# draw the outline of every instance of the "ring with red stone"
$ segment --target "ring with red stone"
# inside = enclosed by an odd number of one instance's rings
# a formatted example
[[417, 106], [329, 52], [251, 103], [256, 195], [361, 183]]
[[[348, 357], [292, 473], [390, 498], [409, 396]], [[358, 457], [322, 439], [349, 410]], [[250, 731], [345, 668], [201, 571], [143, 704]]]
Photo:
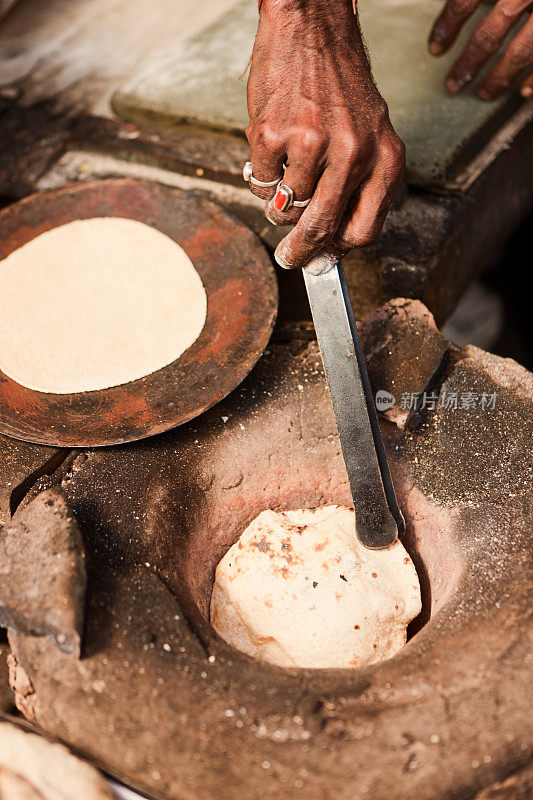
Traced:
[[252, 163], [248, 161], [245, 164], [243, 170], [243, 176], [244, 180], [252, 185], [263, 188], [270, 188], [278, 185], [280, 178], [278, 178], [272, 181], [262, 181], [254, 177], [252, 169]]
[[293, 190], [287, 185], [280, 182], [278, 186], [276, 194], [273, 201], [274, 208], [278, 211], [282, 212], [287, 210], [291, 207], [297, 207], [304, 208], [311, 202], [311, 198], [301, 201], [295, 200]]

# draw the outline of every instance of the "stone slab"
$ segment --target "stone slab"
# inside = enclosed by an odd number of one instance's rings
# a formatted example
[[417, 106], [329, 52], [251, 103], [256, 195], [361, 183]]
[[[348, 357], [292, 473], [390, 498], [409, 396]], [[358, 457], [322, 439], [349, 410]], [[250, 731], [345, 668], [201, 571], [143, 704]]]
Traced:
[[14, 510], [39, 476], [53, 472], [65, 458], [67, 451], [12, 439], [5, 436], [0, 436], [0, 526], [8, 522]]
[[0, 0], [0, 19], [5, 16], [15, 3], [18, 0]]
[[24, 105], [36, 105], [52, 99], [55, 107], [67, 115], [74, 111], [89, 111], [104, 116], [110, 116], [109, 99], [112, 92], [155, 53], [198, 32], [234, 5], [236, 0], [158, 0], [156, 4], [151, 0], [76, 0], [75, 4], [67, 0], [19, 0], [0, 24], [0, 88], [6, 87], [20, 97]]
[[15, 712], [14, 698], [9, 685], [7, 659], [10, 653], [10, 649], [6, 641], [2, 641], [6, 632], [0, 632], [0, 647], [0, 715], [7, 714], [11, 714]]
[[53, 489], [40, 493], [34, 500], [16, 513], [12, 520], [0, 530], [0, 626], [30, 634], [46, 636], [62, 650], [72, 656], [80, 656], [86, 581], [83, 544], [80, 532], [61, 494]]
[[378, 391], [386, 386], [394, 398], [394, 404], [382, 413], [385, 418], [402, 428], [410, 414], [407, 402], [402, 405], [402, 396], [429, 391], [431, 384], [439, 379], [449, 360], [448, 342], [438, 329], [431, 314], [421, 302], [402, 299], [394, 299], [367, 316], [359, 327], [359, 334], [366, 357], [367, 370], [371, 376], [374, 390]]
[[[26, 494], [39, 477], [53, 472], [65, 457], [65, 452], [59, 450], [12, 439], [0, 435], [0, 528], [10, 520], [11, 516], [17, 505], [23, 501]], [[6, 632], [0, 629], [0, 712], [11, 713], [14, 709], [13, 696], [8, 686], [7, 673], [7, 658], [10, 652], [7, 643], [4, 639]]]
[[[495, 130], [507, 107], [516, 105], [512, 98], [504, 97], [490, 104], [479, 100], [471, 89], [455, 99], [446, 95], [442, 79], [459, 50], [460, 43], [451, 53], [436, 60], [427, 53], [426, 42], [431, 25], [441, 6], [437, 0], [380, 0], [360, 5], [361, 24], [370, 55], [376, 81], [389, 105], [392, 121], [407, 147], [408, 179], [418, 186], [444, 185]], [[244, 0], [220, 19], [188, 40], [157, 53], [116, 92], [113, 98], [113, 108], [127, 119], [157, 118], [174, 122], [187, 122], [242, 132], [247, 123], [246, 80], [238, 79], [245, 70], [251, 51], [257, 24], [256, 5], [250, 0]], [[467, 30], [486, 12], [482, 10], [475, 15]], [[466, 30], [459, 42], [465, 42]]]

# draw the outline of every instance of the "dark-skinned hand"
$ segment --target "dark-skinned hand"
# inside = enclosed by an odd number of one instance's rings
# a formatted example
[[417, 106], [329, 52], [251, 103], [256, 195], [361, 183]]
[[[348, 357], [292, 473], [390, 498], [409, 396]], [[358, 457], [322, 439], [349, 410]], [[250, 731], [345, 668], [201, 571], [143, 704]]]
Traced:
[[[491, 6], [487, 6], [487, 14], [471, 34], [465, 47], [446, 76], [446, 87], [451, 94], [456, 94], [475, 79], [489, 58], [497, 53], [507, 35], [525, 13], [533, 8], [533, 0], [499, 0]], [[533, 68], [533, 19], [531, 15], [520, 30], [515, 34], [502, 52], [498, 61], [484, 77], [477, 94], [484, 100], [491, 100], [502, 94], [523, 73]], [[464, 24], [480, 4], [482, 0], [447, 0], [443, 10], [437, 19], [431, 32], [428, 45], [430, 53], [437, 56], [447, 51], [455, 41]], [[522, 79], [521, 90], [524, 97], [533, 97], [533, 72]]]
[[272, 202], [276, 189], [250, 187], [254, 194], [265, 200], [267, 218], [276, 225], [295, 223], [295, 227], [278, 246], [275, 255], [279, 265], [288, 268], [303, 267], [319, 253], [325, 265], [353, 248], [374, 242], [379, 236], [392, 199], [401, 181], [404, 167], [404, 147], [391, 125], [386, 104], [374, 85], [351, 0], [263, 0], [248, 84], [248, 106], [250, 121], [247, 131], [254, 177], [265, 182], [281, 177], [286, 166], [283, 182], [292, 188], [296, 200], [313, 199], [305, 209], [292, 207], [283, 212], [277, 211]]

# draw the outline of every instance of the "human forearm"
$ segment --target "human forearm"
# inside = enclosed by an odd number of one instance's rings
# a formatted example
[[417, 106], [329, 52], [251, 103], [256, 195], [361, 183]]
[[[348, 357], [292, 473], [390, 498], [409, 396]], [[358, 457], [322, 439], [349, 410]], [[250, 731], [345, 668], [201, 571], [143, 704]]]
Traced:
[[[302, 8], [304, 10], [312, 8], [315, 4], [314, 0], [295, 0]], [[342, 0], [343, 3], [349, 2], [348, 3], [355, 13], [357, 5], [357, 0]], [[264, 1], [266, 0], [258, 0], [258, 6], [260, 10]], [[277, 4], [281, 6], [284, 4], [284, 0], [280, 0]], [[334, 2], [329, 5], [334, 5]], [[276, 2], [276, 0], [273, 1]]]
[[253, 188], [253, 192], [267, 201], [267, 217], [276, 224], [298, 223], [278, 249], [275, 256], [283, 266], [302, 266], [322, 249], [338, 253], [372, 241], [377, 237], [403, 169], [403, 148], [390, 123], [387, 108], [372, 79], [360, 31], [350, 0], [263, 0], [248, 87], [250, 122], [247, 132], [251, 147], [254, 176], [265, 181], [273, 181], [285, 171], [282, 184], [289, 186], [298, 201], [311, 200], [306, 210], [292, 206], [279, 210], [273, 200], [275, 188]]

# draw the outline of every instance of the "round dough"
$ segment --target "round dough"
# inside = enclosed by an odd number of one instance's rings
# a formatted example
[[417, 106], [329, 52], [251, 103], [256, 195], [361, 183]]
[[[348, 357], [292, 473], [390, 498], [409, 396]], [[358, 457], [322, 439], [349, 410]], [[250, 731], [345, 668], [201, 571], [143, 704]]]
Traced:
[[113, 795], [104, 778], [94, 767], [71, 754], [66, 747], [48, 741], [37, 734], [25, 732], [14, 725], [0, 721], [0, 795], [2, 799], [15, 800], [113, 800]]
[[72, 393], [104, 389], [141, 378], [171, 363], [193, 344], [202, 331], [206, 319], [207, 297], [201, 279], [185, 251], [169, 237], [144, 223], [124, 218], [108, 217], [75, 221], [41, 234], [0, 262], [0, 369], [20, 384], [38, 391], [52, 393]]
[[327, 507], [281, 512], [263, 511], [248, 527], [219, 563], [216, 572], [210, 611], [212, 625], [223, 639], [245, 653], [276, 665], [318, 668], [331, 667], [360, 667], [391, 657], [405, 645], [407, 624], [421, 612], [420, 587], [415, 567], [400, 541], [384, 550], [369, 550], [358, 542], [355, 532], [354, 509], [338, 506]]

